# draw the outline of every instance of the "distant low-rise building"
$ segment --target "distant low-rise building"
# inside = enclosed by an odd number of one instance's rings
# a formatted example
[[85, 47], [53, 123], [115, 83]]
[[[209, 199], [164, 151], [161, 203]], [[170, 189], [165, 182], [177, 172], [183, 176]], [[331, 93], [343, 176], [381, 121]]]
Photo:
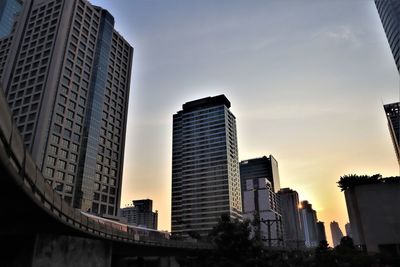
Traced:
[[152, 212], [152, 200], [148, 199], [144, 199], [142, 200], [133, 200], [133, 205], [125, 208], [121, 208], [121, 217], [126, 218], [128, 224], [136, 225], [141, 226], [148, 228], [157, 230], [158, 222], [158, 211]]

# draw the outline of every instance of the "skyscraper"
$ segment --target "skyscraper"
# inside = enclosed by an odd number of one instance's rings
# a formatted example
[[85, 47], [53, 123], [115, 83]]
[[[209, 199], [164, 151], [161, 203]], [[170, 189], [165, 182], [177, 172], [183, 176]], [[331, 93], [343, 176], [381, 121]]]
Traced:
[[397, 0], [375, 0], [375, 4], [379, 13], [382, 24], [388, 40], [398, 71], [400, 72], [400, 12], [400, 2]]
[[317, 228], [317, 236], [318, 242], [325, 241], [327, 240], [326, 236], [325, 225], [324, 227], [324, 222], [320, 221], [319, 220], [316, 224]]
[[123, 165], [126, 123], [133, 49], [114, 28], [114, 19], [109, 12], [84, 0], [71, 1], [67, 0], [25, 0], [12, 33], [12, 39], [9, 47], [0, 47], [0, 53], [4, 53], [3, 66], [0, 73], [3, 85], [14, 119], [28, 149], [47, 180], [66, 200], [78, 208], [98, 214], [117, 215], [120, 201]]
[[400, 139], [400, 102], [389, 104], [384, 105], [384, 108], [386, 115], [388, 123], [388, 127], [392, 138], [392, 140], [395, 150], [399, 166], [400, 164], [400, 143], [399, 145]]
[[274, 192], [278, 192], [280, 188], [280, 184], [278, 164], [277, 160], [271, 155], [269, 157], [263, 156], [262, 158], [258, 158], [245, 160], [240, 162], [240, 170], [241, 184], [242, 188], [245, 188], [246, 182], [247, 179], [262, 178], [267, 178], [271, 182], [272, 186]]
[[281, 188], [278, 192], [280, 206], [280, 210], [282, 217], [283, 224], [284, 230], [284, 240], [286, 248], [294, 249], [298, 249], [304, 247], [304, 237], [302, 228], [301, 223], [299, 209], [299, 198], [297, 192], [288, 188]]
[[205, 236], [215, 226], [221, 214], [227, 214], [232, 218], [241, 218], [242, 205], [241, 200], [238, 154], [235, 116], [229, 110], [231, 105], [228, 99], [223, 95], [209, 97], [185, 103], [180, 110], [173, 117], [172, 190], [172, 233], [186, 237], [193, 231]]
[[341, 240], [343, 236], [343, 234], [337, 222], [336, 221], [332, 221], [330, 224], [331, 231], [333, 243], [334, 248], [335, 247], [339, 245]]
[[303, 230], [305, 241], [305, 245], [309, 248], [318, 246], [319, 240], [318, 242], [317, 221], [317, 217], [316, 212], [313, 208], [312, 210], [312, 205], [307, 201], [302, 201], [301, 204], [300, 210], [300, 214], [302, 222]]

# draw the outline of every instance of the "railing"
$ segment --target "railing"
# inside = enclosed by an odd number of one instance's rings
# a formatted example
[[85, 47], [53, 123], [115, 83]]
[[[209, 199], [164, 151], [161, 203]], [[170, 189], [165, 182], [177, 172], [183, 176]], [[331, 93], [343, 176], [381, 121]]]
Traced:
[[151, 246], [176, 248], [195, 249], [211, 249], [210, 245], [206, 244], [187, 242], [172, 240], [160, 240], [156, 241], [148, 240], [135, 240], [133, 236], [128, 233], [103, 224], [94, 218], [86, 216], [77, 209], [72, 208], [69, 204], [62, 199], [60, 195], [53, 190], [49, 184], [48, 184], [29, 153], [26, 149], [23, 140], [14, 123], [5, 97], [2, 89], [0, 87], [0, 164], [4, 165], [11, 177], [17, 184], [40, 208], [44, 209], [47, 213], [56, 218], [62, 223], [74, 229], [98, 238]]

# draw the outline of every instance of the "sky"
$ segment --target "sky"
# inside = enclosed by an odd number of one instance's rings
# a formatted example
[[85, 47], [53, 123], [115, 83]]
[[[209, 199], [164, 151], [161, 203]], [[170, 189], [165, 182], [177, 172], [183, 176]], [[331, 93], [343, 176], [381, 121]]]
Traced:
[[400, 175], [382, 104], [399, 101], [399, 76], [377, 12], [372, 0], [268, 0], [261, 1], [223, 0], [208, 1], [160, 0], [91, 0], [91, 2], [109, 10], [116, 20], [116, 29], [134, 46], [134, 54], [127, 129], [121, 207], [125, 206], [135, 199], [150, 198], [159, 214], [159, 229], [170, 230], [172, 148], [172, 115], [178, 111], [185, 102], [209, 96], [225, 94], [232, 104], [231, 110], [237, 120], [239, 161], [272, 154], [278, 161], [282, 187], [290, 187], [298, 192], [300, 200], [308, 200], [316, 210], [318, 219], [325, 222], [327, 237], [331, 240], [329, 223], [337, 220], [343, 232], [348, 219], [344, 197], [336, 183], [344, 174], [371, 174], [380, 173], [385, 176]]

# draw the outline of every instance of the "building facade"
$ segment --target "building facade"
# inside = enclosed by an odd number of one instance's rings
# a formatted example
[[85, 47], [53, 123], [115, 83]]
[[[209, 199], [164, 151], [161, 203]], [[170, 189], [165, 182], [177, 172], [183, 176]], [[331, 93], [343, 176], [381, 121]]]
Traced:
[[398, 103], [393, 103], [384, 105], [384, 108], [386, 115], [388, 123], [388, 126], [392, 140], [396, 154], [399, 166], [400, 166], [400, 143], [399, 145], [400, 139], [400, 102], [396, 102]]
[[231, 105], [228, 99], [223, 95], [209, 97], [185, 103], [180, 110], [173, 117], [173, 145], [172, 168], [172, 234], [187, 237], [190, 232], [196, 232], [201, 235], [207, 235], [216, 224], [221, 214], [227, 214], [232, 218], [240, 219], [242, 211], [236, 127], [235, 117], [229, 109]]
[[266, 178], [246, 179], [246, 187], [243, 193], [243, 215], [244, 219], [248, 219], [251, 221], [252, 233], [253, 235], [258, 234], [260, 238], [267, 247], [284, 247], [282, 217], [280, 213], [278, 197], [273, 190], [271, 182]]
[[398, 206], [400, 199], [400, 183], [396, 182], [376, 183], [358, 185], [352, 188], [348, 188], [344, 192], [348, 214], [350, 222], [351, 231], [354, 244], [369, 252], [384, 252], [399, 256], [400, 254], [400, 234], [399, 230], [400, 224], [400, 212]]
[[317, 218], [316, 211], [313, 209], [311, 204], [307, 201], [302, 201], [300, 205], [300, 215], [302, 223], [305, 242], [306, 247], [308, 248], [312, 248], [318, 246], [319, 242], [318, 240], [317, 223]]
[[299, 210], [299, 198], [297, 192], [289, 188], [283, 188], [278, 191], [278, 193], [281, 213], [284, 230], [284, 238], [285, 246], [290, 249], [299, 249], [304, 247], [304, 237], [301, 222]]
[[278, 192], [280, 188], [280, 182], [278, 164], [277, 160], [271, 155], [269, 157], [263, 156], [262, 158], [258, 158], [245, 160], [240, 162], [240, 170], [241, 184], [242, 188], [246, 188], [246, 179], [263, 178], [267, 178], [271, 183], [274, 192]]
[[120, 202], [127, 114], [133, 49], [129, 44], [114, 28], [114, 19], [109, 12], [84, 0], [25, 0], [14, 27], [9, 47], [3, 50], [3, 66], [0, 73], [3, 86], [18, 129], [22, 135], [26, 146], [47, 180], [63, 198], [77, 208], [97, 214], [117, 215]]
[[157, 230], [158, 224], [158, 211], [153, 212], [153, 201], [149, 199], [144, 199], [142, 200], [132, 200], [133, 206], [127, 207], [121, 209], [121, 217], [126, 218], [128, 224], [143, 226], [147, 228]]

